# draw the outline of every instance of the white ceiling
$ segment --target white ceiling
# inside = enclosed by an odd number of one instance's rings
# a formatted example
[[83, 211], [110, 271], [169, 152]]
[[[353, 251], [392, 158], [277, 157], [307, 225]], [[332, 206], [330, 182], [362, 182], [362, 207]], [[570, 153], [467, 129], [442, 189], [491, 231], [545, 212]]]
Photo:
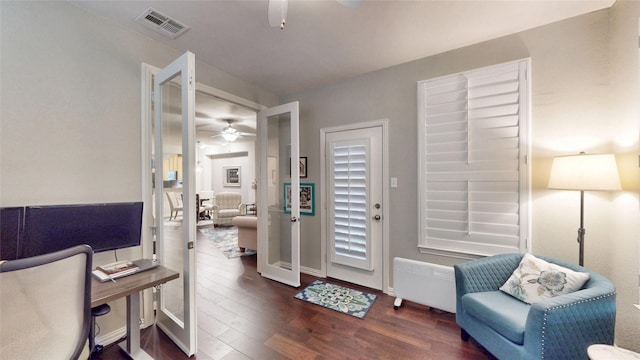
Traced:
[[[268, 0], [212, 0], [206, 1], [172, 0], [151, 1], [133, 0], [127, 1], [71, 1], [76, 5], [88, 11], [116, 22], [125, 28], [159, 41], [181, 52], [192, 51], [198, 60], [279, 95], [285, 95], [473, 44], [529, 29], [611, 6], [615, 0], [464, 0], [362, 1], [357, 8], [346, 7], [333, 0], [289, 0], [286, 28], [270, 27], [268, 20]], [[234, 119], [233, 127], [242, 132], [255, 133], [255, 112], [201, 94], [196, 95], [196, 121], [198, 140], [204, 143], [222, 142], [220, 137], [211, 137], [228, 125], [224, 119]], [[141, 25], [134, 20], [149, 7], [190, 27], [188, 31], [176, 39], [165, 37]], [[253, 141], [255, 137], [243, 137], [239, 141]]]
[[[611, 6], [615, 0], [511, 0], [489, 1], [480, 0], [364, 1], [356, 8], [345, 7], [333, 0], [289, 0], [286, 29], [270, 27], [268, 21], [268, 0], [220, 1], [183, 1], [73, 1], [77, 6], [117, 22], [126, 28], [148, 36], [182, 52], [189, 50], [195, 53], [197, 59], [279, 95], [284, 95], [373, 71], [554, 22]], [[175, 40], [158, 34], [136, 22], [135, 18], [150, 6], [192, 28]]]

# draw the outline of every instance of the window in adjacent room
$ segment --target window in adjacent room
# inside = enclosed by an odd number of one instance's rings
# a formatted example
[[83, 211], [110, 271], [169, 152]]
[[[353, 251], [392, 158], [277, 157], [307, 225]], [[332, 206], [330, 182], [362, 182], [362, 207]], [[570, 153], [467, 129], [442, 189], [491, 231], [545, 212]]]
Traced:
[[483, 255], [525, 251], [527, 247], [529, 210], [528, 132], [530, 94], [528, 75], [530, 59], [517, 61], [418, 82], [419, 169], [420, 205], [420, 237], [418, 246], [421, 252], [457, 256], [466, 254]]

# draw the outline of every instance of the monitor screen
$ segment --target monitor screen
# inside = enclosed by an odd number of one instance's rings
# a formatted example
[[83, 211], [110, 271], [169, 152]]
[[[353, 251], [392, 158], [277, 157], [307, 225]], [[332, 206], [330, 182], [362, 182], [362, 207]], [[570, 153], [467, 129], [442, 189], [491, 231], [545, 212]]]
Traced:
[[140, 245], [142, 220], [142, 202], [134, 202], [130, 203], [115, 203], [47, 206], [27, 206], [25, 212], [25, 223], [24, 238], [21, 244], [20, 257], [29, 257], [57, 251], [81, 244], [87, 244], [96, 252], [112, 250]]
[[17, 259], [19, 255], [18, 252], [20, 240], [22, 236], [24, 207], [5, 207], [0, 209], [0, 260], [13, 260]]

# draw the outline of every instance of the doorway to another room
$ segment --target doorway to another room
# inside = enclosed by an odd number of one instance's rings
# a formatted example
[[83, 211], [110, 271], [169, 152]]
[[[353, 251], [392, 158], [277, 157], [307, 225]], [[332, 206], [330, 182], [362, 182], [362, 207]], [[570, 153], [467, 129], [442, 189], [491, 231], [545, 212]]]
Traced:
[[212, 200], [215, 194], [227, 192], [237, 193], [241, 195], [241, 203], [246, 204], [255, 204], [256, 194], [255, 188], [256, 172], [255, 146], [256, 142], [256, 110], [244, 105], [232, 102], [221, 97], [210, 93], [212, 89], [202, 86], [197, 86], [196, 93], [196, 115], [195, 119], [196, 133], [196, 190]]

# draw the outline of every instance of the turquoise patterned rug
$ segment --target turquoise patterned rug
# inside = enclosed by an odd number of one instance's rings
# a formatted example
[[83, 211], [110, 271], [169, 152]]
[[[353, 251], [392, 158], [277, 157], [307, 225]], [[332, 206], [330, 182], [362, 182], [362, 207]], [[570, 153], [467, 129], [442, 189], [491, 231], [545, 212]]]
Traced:
[[213, 242], [214, 246], [224, 254], [228, 258], [235, 258], [243, 256], [248, 256], [256, 254], [255, 249], [246, 249], [243, 253], [238, 246], [238, 230], [236, 226], [225, 227], [221, 226], [217, 228], [209, 227], [203, 229], [199, 229], [200, 232], [207, 236], [207, 238]]
[[376, 295], [356, 290], [333, 284], [330, 284], [320, 280], [316, 280], [302, 291], [294, 296], [295, 298], [318, 305], [346, 314], [363, 319], [370, 307], [376, 299]]

